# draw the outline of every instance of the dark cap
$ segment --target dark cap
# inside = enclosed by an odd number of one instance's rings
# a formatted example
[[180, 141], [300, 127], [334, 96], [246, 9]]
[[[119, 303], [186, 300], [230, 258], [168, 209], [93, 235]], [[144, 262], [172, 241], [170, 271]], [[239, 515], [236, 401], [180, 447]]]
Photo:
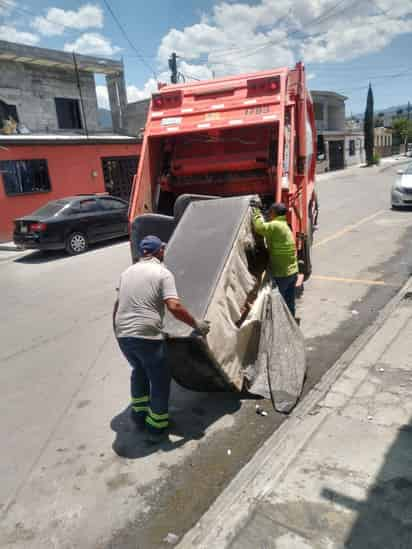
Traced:
[[166, 244], [160, 240], [157, 236], [149, 235], [141, 240], [139, 244], [139, 252], [143, 255], [148, 255], [146, 254], [152, 255], [157, 253], [161, 248], [166, 246]]
[[270, 207], [270, 211], [274, 213], [279, 216], [283, 216], [287, 214], [288, 209], [284, 203], [279, 202], [277, 203], [273, 203]]

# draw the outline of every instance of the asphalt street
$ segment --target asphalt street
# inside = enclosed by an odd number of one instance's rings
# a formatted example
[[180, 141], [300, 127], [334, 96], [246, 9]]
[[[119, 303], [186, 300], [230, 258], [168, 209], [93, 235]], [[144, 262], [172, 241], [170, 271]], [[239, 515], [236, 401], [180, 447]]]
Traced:
[[[0, 546], [10, 548], [162, 548], [162, 540], [170, 531], [179, 536], [189, 529], [242, 466], [285, 418], [266, 407], [270, 414], [266, 418], [255, 414], [255, 401], [228, 395], [198, 394], [174, 387], [170, 406], [176, 425], [168, 442], [159, 448], [147, 446], [131, 429], [125, 412], [128, 402], [128, 368], [117, 347], [111, 328], [111, 312], [118, 276], [130, 263], [128, 242], [122, 241], [95, 248], [80, 257], [32, 253], [0, 262], [0, 281], [2, 290], [0, 368], [0, 432], [3, 444], [0, 468]], [[314, 272], [298, 308], [307, 344], [309, 370], [305, 391], [309, 390], [403, 284], [412, 271], [412, 211], [390, 211], [389, 190], [396, 174], [393, 166], [383, 172], [375, 168], [349, 170], [318, 181], [320, 204], [320, 225], [313, 252]]]

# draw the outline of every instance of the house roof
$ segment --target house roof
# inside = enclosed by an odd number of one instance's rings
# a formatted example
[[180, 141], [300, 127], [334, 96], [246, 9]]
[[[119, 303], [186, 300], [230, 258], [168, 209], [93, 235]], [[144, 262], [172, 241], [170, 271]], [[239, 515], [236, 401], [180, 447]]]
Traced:
[[99, 143], [112, 144], [131, 144], [140, 143], [141, 139], [132, 136], [117, 134], [92, 134], [88, 136], [79, 134], [34, 134], [26, 134], [0, 135], [0, 147], [6, 145], [12, 145], [45, 144], [49, 145], [70, 144], [81, 144], [83, 145]]
[[[30, 46], [0, 40], [0, 60], [12, 61], [40, 66], [51, 67], [67, 70], [74, 70], [73, 54], [68, 52]], [[95, 73], [108, 74], [117, 74], [123, 71], [123, 63], [120, 61], [115, 61], [110, 59], [76, 54], [76, 61], [79, 70]]]
[[349, 98], [348, 97], [333, 91], [321, 90], [310, 90], [310, 92], [313, 98], [315, 97], [313, 96], [322, 96], [329, 97], [342, 100], [345, 101]]

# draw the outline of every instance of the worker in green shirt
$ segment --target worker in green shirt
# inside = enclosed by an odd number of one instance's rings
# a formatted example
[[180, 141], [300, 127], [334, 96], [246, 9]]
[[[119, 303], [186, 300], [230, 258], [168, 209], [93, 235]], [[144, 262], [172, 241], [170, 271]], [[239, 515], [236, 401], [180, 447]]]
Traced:
[[[292, 315], [295, 317], [296, 310], [295, 303], [295, 290], [298, 274], [298, 266], [296, 246], [293, 235], [286, 218], [287, 208], [284, 203], [274, 203], [269, 210], [269, 220], [266, 222], [260, 209], [256, 207], [253, 210], [253, 225], [256, 233], [264, 237], [268, 251], [269, 256], [270, 270], [274, 285], [276, 284]], [[253, 198], [250, 205], [257, 206], [257, 202]]]

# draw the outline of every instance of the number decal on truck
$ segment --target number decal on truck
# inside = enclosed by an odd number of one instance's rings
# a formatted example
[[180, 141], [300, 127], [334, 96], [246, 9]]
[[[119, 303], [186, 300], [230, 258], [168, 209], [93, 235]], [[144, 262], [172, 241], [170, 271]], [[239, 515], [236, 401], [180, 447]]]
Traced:
[[266, 114], [270, 112], [270, 109], [268, 105], [253, 107], [252, 107], [245, 109], [245, 115], [250, 116], [257, 115]]

